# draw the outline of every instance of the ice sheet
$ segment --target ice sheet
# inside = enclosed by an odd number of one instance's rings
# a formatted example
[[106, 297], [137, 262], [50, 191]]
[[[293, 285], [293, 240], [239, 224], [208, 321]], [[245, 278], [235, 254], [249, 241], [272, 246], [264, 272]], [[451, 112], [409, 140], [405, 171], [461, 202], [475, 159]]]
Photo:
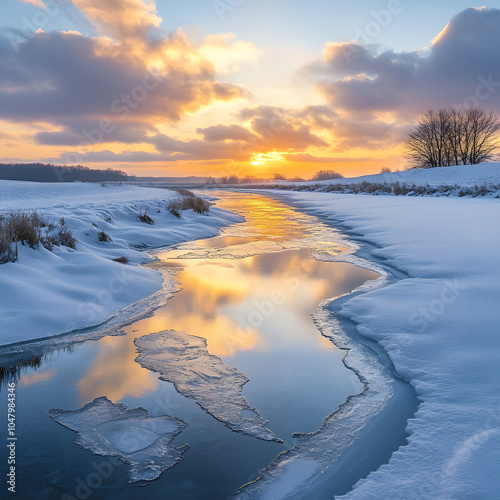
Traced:
[[219, 358], [208, 353], [205, 339], [172, 330], [152, 334], [139, 338], [134, 341], [138, 349], [139, 354], [136, 360], [143, 367], [159, 373], [161, 379], [173, 383], [178, 392], [187, 397], [194, 400], [205, 410], [233, 430], [267, 441], [283, 442], [266, 427], [267, 421], [262, 418], [254, 407], [241, 395], [243, 387], [249, 380], [243, 373], [224, 364]]
[[98, 455], [119, 457], [123, 461], [130, 465], [129, 479], [131, 483], [143, 480], [153, 480], [159, 477], [161, 473], [177, 464], [181, 459], [188, 446], [176, 447], [169, 443], [188, 425], [181, 420], [169, 416], [151, 417], [144, 408], [128, 409], [125, 405], [112, 403], [105, 396], [96, 399], [79, 410], [69, 411], [55, 409], [50, 411], [50, 416], [61, 425], [78, 433], [78, 437], [75, 442]]

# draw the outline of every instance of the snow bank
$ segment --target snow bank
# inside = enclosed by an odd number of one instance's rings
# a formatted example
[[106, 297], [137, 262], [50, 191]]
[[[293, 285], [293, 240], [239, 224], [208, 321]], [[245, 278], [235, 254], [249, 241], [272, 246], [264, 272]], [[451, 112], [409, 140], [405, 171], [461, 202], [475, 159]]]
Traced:
[[152, 334], [138, 338], [134, 342], [138, 349], [139, 355], [135, 360], [143, 367], [161, 374], [161, 379], [173, 383], [177, 391], [183, 395], [196, 401], [203, 409], [235, 431], [250, 435], [266, 441], [283, 442], [264, 426], [267, 423], [241, 394], [244, 386], [249, 380], [243, 373], [224, 364], [221, 359], [208, 353], [206, 339], [171, 330]]
[[[80, 205], [94, 205], [98, 208], [102, 206], [104, 201], [112, 203], [126, 203], [132, 201], [141, 202], [156, 201], [163, 197], [156, 189], [138, 188], [131, 185], [117, 185], [74, 182], [75, 183], [46, 183], [0, 180], [0, 211], [23, 209], [21, 210], [38, 209], [53, 207], [74, 207]], [[173, 198], [175, 193], [165, 190], [163, 198]]]
[[359, 332], [384, 346], [400, 375], [410, 381], [422, 402], [416, 415], [408, 424], [409, 444], [393, 454], [389, 463], [359, 482], [353, 491], [343, 497], [347, 500], [365, 500], [387, 498], [398, 500], [463, 499], [493, 500], [500, 497], [500, 480], [496, 468], [500, 460], [500, 373], [498, 366], [500, 339], [498, 332], [498, 302], [500, 298], [500, 233], [498, 229], [500, 202], [490, 199], [473, 199], [373, 197], [316, 193], [288, 193], [279, 195], [300, 208], [351, 228], [354, 233], [379, 246], [373, 253], [408, 274], [407, 278], [381, 289], [371, 291], [353, 298], [343, 306], [342, 314], [357, 321]]
[[486, 184], [492, 184], [496, 185], [500, 184], [500, 163], [485, 163], [476, 165], [465, 165], [424, 169], [413, 169], [405, 171], [383, 173], [350, 178], [336, 179], [332, 180], [297, 183], [298, 185], [319, 184], [325, 185], [332, 184], [348, 184], [365, 182], [378, 183], [393, 183], [397, 182], [411, 184], [436, 186], [447, 185], [472, 186]]
[[[0, 345], [8, 344], [47, 337], [99, 324], [121, 309], [155, 293], [162, 288], [161, 272], [138, 266], [149, 257], [140, 250], [176, 244], [183, 241], [215, 235], [220, 227], [240, 221], [240, 217], [213, 207], [207, 217], [188, 210], [179, 220], [166, 210], [167, 203], [179, 195], [173, 191], [132, 186], [104, 186], [86, 183], [43, 183], [8, 181], [0, 181], [0, 212], [37, 210], [51, 222], [57, 222], [62, 216], [77, 239], [77, 251], [64, 247], [56, 247], [52, 253], [43, 248], [33, 249], [19, 244], [19, 262], [0, 265]], [[138, 219], [138, 214], [146, 212], [154, 221], [153, 225], [145, 224]], [[111, 236], [112, 242], [100, 242], [97, 235], [102, 231]], [[112, 260], [124, 256], [130, 261], [126, 266]]]
[[159, 477], [163, 471], [172, 467], [180, 461], [184, 452], [188, 449], [188, 445], [177, 448], [169, 443], [188, 425], [181, 420], [170, 416], [151, 417], [143, 407], [130, 410], [123, 404], [114, 404], [105, 397], [100, 397], [78, 410], [73, 411], [57, 410], [52, 410], [48, 413], [55, 421], [79, 434], [76, 443], [90, 450], [95, 454], [103, 456], [115, 456], [130, 465], [129, 479], [131, 483], [143, 480], [153, 480]]

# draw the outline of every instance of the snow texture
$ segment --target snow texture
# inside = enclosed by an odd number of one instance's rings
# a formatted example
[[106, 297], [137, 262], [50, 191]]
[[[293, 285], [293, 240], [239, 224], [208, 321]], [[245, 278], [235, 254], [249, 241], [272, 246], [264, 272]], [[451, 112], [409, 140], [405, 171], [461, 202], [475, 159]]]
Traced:
[[186, 427], [186, 423], [176, 418], [167, 416], [153, 417], [143, 408], [138, 408], [130, 410], [123, 404], [114, 404], [105, 397], [99, 397], [79, 410], [72, 411], [58, 410], [51, 410], [49, 414], [55, 421], [79, 434], [76, 443], [90, 450], [97, 455], [118, 457], [124, 462], [130, 465], [129, 479], [131, 483], [143, 480], [151, 481], [159, 477], [161, 473], [177, 464], [182, 458], [183, 453], [188, 449], [188, 445], [177, 448], [169, 443]]
[[[319, 185], [338, 184], [348, 184], [365, 182], [380, 183], [393, 183], [397, 182], [409, 184], [422, 185], [429, 185], [432, 187], [437, 187], [445, 185], [452, 186], [469, 187], [479, 185], [500, 185], [500, 163], [484, 163], [476, 165], [465, 165], [435, 168], [429, 169], [411, 169], [406, 171], [382, 173], [362, 176], [351, 178], [345, 178], [321, 181], [313, 181], [293, 183], [297, 185], [321, 184]], [[288, 181], [280, 181], [286, 185]]]
[[[500, 235], [497, 224], [500, 219], [500, 202], [494, 199], [424, 198], [358, 196], [315, 193], [288, 193], [279, 195], [295, 206], [350, 229], [352, 233], [378, 246], [373, 252], [374, 259], [383, 259], [409, 276], [395, 283], [357, 296], [345, 303], [341, 314], [354, 319], [361, 334], [375, 340], [385, 348], [399, 374], [412, 384], [421, 402], [415, 417], [408, 422], [409, 443], [393, 454], [389, 462], [359, 482], [351, 492], [342, 497], [348, 500], [377, 500], [384, 498], [399, 500], [470, 500], [495, 500], [500, 498], [500, 480], [496, 464], [500, 463], [500, 373], [498, 366], [500, 339], [498, 332], [498, 302], [500, 297]], [[279, 471], [279, 462], [269, 471], [277, 479], [287, 470]], [[316, 461], [325, 453], [325, 445], [317, 449]], [[303, 481], [295, 491], [307, 491], [307, 481]], [[379, 379], [367, 376], [369, 386]], [[340, 425], [338, 439], [346, 439]], [[252, 498], [265, 498], [262, 490]]]
[[160, 379], [173, 383], [177, 391], [186, 397], [194, 400], [207, 412], [233, 430], [267, 441], [283, 442], [264, 426], [267, 422], [262, 418], [254, 407], [241, 395], [243, 387], [249, 380], [243, 373], [226, 365], [217, 357], [208, 353], [206, 339], [171, 330], [152, 334], [134, 340], [140, 355], [135, 359], [142, 367], [160, 373]]
[[[42, 247], [36, 249], [19, 245], [19, 261], [0, 265], [0, 346], [48, 337], [101, 324], [120, 310], [162, 290], [162, 277], [159, 271], [139, 266], [149, 257], [141, 250], [167, 246], [186, 241], [215, 235], [220, 227], [241, 221], [240, 217], [212, 206], [209, 217], [186, 210], [180, 220], [166, 211], [167, 203], [180, 195], [170, 190], [129, 186], [104, 186], [87, 183], [43, 183], [8, 181], [0, 181], [0, 212], [37, 210], [51, 222], [57, 222], [62, 216], [77, 240], [77, 250], [57, 246], [52, 253]], [[139, 221], [138, 214], [146, 211], [156, 224], [150, 225]], [[111, 242], [99, 242], [97, 234], [103, 230], [112, 238]], [[112, 260], [122, 256], [129, 258], [129, 264], [125, 265]]]

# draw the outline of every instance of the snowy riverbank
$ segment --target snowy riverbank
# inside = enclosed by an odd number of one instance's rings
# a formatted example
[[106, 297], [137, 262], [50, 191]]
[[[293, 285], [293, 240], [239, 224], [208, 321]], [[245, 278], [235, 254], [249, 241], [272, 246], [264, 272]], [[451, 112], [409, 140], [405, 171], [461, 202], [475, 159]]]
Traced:
[[413, 184], [419, 186], [423, 186], [428, 185], [432, 187], [451, 186], [467, 187], [485, 185], [496, 185], [500, 184], [500, 163], [491, 162], [474, 165], [464, 165], [426, 169], [413, 169], [401, 171], [389, 172], [355, 177], [321, 181], [317, 182], [296, 183], [302, 185], [318, 184], [322, 186], [368, 182], [369, 183], [398, 183]]
[[500, 198], [500, 163], [485, 163], [474, 165], [465, 165], [424, 169], [412, 169], [404, 171], [388, 172], [363, 176], [314, 181], [293, 182], [286, 180], [281, 180], [270, 183], [250, 184], [244, 184], [229, 186], [250, 189], [270, 189], [313, 192], [332, 192], [346, 194], [388, 195], [403, 196], [465, 197], [479, 197]]
[[[209, 216], [197, 214], [190, 210], [184, 212], [179, 220], [166, 210], [169, 201], [180, 196], [176, 192], [160, 189], [80, 183], [40, 183], [9, 181], [0, 181], [0, 213], [36, 210], [50, 222], [56, 223], [62, 216], [77, 240], [76, 250], [56, 246], [52, 252], [42, 247], [34, 249], [19, 244], [19, 261], [0, 265], [0, 344], [3, 345], [51, 336], [101, 323], [119, 310], [162, 289], [162, 279], [160, 272], [138, 265], [149, 258], [142, 250], [170, 245], [189, 240], [215, 235], [220, 227], [240, 221], [241, 217], [212, 207]], [[142, 223], [138, 218], [139, 213], [147, 213], [155, 224]], [[113, 240], [105, 242], [97, 240], [102, 230]], [[126, 257], [130, 263], [124, 265], [112, 260], [121, 257]]]
[[500, 410], [498, 356], [500, 345], [498, 330], [498, 301], [500, 297], [500, 269], [498, 221], [500, 217], [500, 202], [492, 199], [424, 198], [359, 196], [316, 193], [280, 193], [279, 197], [308, 212], [321, 216], [335, 224], [343, 224], [363, 239], [380, 246], [374, 253], [410, 276], [397, 283], [359, 296], [349, 301], [342, 309], [342, 314], [355, 320], [361, 333], [384, 346], [399, 373], [412, 384], [422, 402], [414, 419], [408, 423], [409, 444], [393, 454], [389, 463], [358, 483], [354, 490], [342, 498], [352, 500], [405, 499], [497, 499], [500, 494], [500, 483], [495, 469], [500, 459]]

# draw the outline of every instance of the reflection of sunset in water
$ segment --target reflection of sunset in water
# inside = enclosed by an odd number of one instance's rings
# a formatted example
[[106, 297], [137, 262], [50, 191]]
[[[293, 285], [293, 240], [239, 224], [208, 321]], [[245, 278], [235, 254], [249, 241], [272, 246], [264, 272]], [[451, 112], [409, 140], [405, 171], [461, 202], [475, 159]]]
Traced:
[[295, 212], [290, 207], [270, 198], [258, 196], [249, 196], [240, 198], [235, 208], [234, 201], [231, 197], [223, 198], [218, 202], [217, 206], [224, 209], [235, 211], [243, 215], [246, 219], [245, 225], [250, 229], [252, 233], [257, 234], [263, 237], [285, 240], [289, 240], [303, 237], [306, 229], [303, 222], [309, 218], [307, 215]]
[[[172, 446], [190, 445], [181, 462], [147, 485], [146, 497], [225, 499], [294, 444], [294, 433], [315, 433], [332, 413], [350, 397], [361, 392], [364, 387], [357, 375], [343, 364], [344, 351], [322, 336], [311, 315], [324, 300], [348, 293], [377, 274], [351, 264], [331, 261], [353, 252], [352, 244], [317, 217], [303, 214], [262, 194], [237, 192], [209, 192], [222, 198], [218, 205], [246, 216], [246, 221], [223, 228], [216, 237], [187, 242], [150, 252], [156, 259], [145, 266], [164, 274], [164, 290], [119, 313], [104, 327], [112, 335], [71, 345], [74, 347], [34, 357], [4, 371], [5, 378], [21, 375], [17, 390], [24, 407], [20, 455], [31, 460], [30, 480], [35, 487], [26, 498], [37, 498], [52, 477], [50, 498], [75, 490], [75, 471], [94, 471], [95, 456], [72, 443], [72, 433], [47, 417], [51, 409], [76, 410], [103, 396], [130, 409], [142, 407], [152, 416], [170, 415], [188, 424]], [[215, 414], [224, 416], [243, 401], [237, 420], [257, 417], [266, 421], [266, 427], [284, 443], [265, 441], [233, 431], [227, 420], [214, 418]], [[128, 484], [124, 467], [103, 485], [113, 498], [135, 500], [144, 489]], [[150, 364], [139, 365], [135, 340], [157, 332], [164, 333], [150, 338]], [[211, 404], [212, 414], [190, 396], [197, 394]], [[216, 209], [207, 218], [207, 225], [216, 225]], [[235, 395], [234, 399], [221, 397], [216, 388]], [[207, 350], [195, 348], [205, 343], [190, 336], [206, 338]], [[236, 370], [242, 375], [233, 379], [228, 374]], [[171, 330], [188, 333], [172, 335]], [[143, 319], [127, 320], [133, 315]]]
[[53, 370], [46, 370], [28, 375], [24, 375], [19, 383], [19, 386], [26, 386], [33, 385], [51, 380], [56, 374], [56, 370], [52, 369]]
[[[225, 193], [225, 198], [218, 205], [245, 215], [247, 222], [231, 226], [215, 238], [190, 242], [155, 252], [159, 260], [150, 265], [156, 269], [168, 268], [176, 271], [180, 290], [150, 317], [137, 322], [126, 329], [127, 336], [105, 338], [98, 342], [99, 351], [79, 384], [81, 402], [87, 402], [104, 394], [114, 402], [128, 396], [139, 396], [158, 387], [157, 375], [140, 367], [135, 361], [137, 355], [133, 339], [147, 334], [172, 329], [205, 338], [209, 352], [237, 364], [238, 356], [255, 352], [256, 367], [266, 355], [277, 356], [286, 352], [287, 362], [299, 365], [300, 359], [316, 351], [330, 351], [334, 349], [330, 341], [322, 337], [310, 316], [323, 300], [347, 293], [367, 280], [375, 278], [376, 274], [345, 263], [316, 261], [311, 254], [315, 252], [339, 253], [348, 250], [337, 232], [320, 223], [316, 218], [297, 212], [275, 200], [262, 196]], [[321, 377], [321, 368], [308, 368], [312, 377], [316, 370]]]
[[134, 336], [129, 335], [117, 337], [106, 337], [99, 341], [100, 350], [78, 385], [80, 392], [80, 403], [86, 403], [105, 394], [111, 401], [116, 402], [126, 396], [139, 396], [145, 392], [154, 390], [158, 383], [156, 374], [143, 368], [134, 361], [137, 355], [135, 346], [133, 342]]
[[[171, 299], [166, 306], [156, 313], [155, 317], [145, 321], [148, 331], [172, 329], [207, 338], [208, 352], [220, 356], [232, 356], [238, 351], [256, 349], [264, 350], [269, 344], [269, 331], [264, 336], [259, 329], [273, 327], [272, 337], [278, 335], [280, 331], [286, 330], [288, 336], [296, 336], [299, 343], [303, 333], [292, 326], [312, 320], [310, 315], [324, 299], [348, 292], [357, 278], [354, 266], [343, 263], [328, 263], [316, 261], [311, 258], [307, 249], [303, 249], [231, 260], [229, 268], [203, 261], [204, 265], [200, 267], [198, 259], [175, 260], [186, 267], [177, 274], [183, 290]], [[332, 347], [328, 340], [326, 344], [318, 331], [311, 341]], [[161, 256], [168, 260], [168, 252]]]
[[244, 301], [249, 292], [250, 283], [240, 275], [236, 267], [204, 266], [198, 266], [197, 260], [181, 261], [188, 266], [177, 274], [183, 290], [178, 293], [168, 302], [167, 306], [158, 311], [154, 317], [144, 321], [150, 331], [158, 331], [168, 329], [180, 330], [190, 334], [206, 338], [209, 352], [218, 356], [231, 355], [237, 350], [248, 350], [254, 348], [258, 340], [258, 335], [256, 331], [248, 332], [244, 335], [237, 335], [238, 324], [222, 312], [227, 306], [232, 306]]

